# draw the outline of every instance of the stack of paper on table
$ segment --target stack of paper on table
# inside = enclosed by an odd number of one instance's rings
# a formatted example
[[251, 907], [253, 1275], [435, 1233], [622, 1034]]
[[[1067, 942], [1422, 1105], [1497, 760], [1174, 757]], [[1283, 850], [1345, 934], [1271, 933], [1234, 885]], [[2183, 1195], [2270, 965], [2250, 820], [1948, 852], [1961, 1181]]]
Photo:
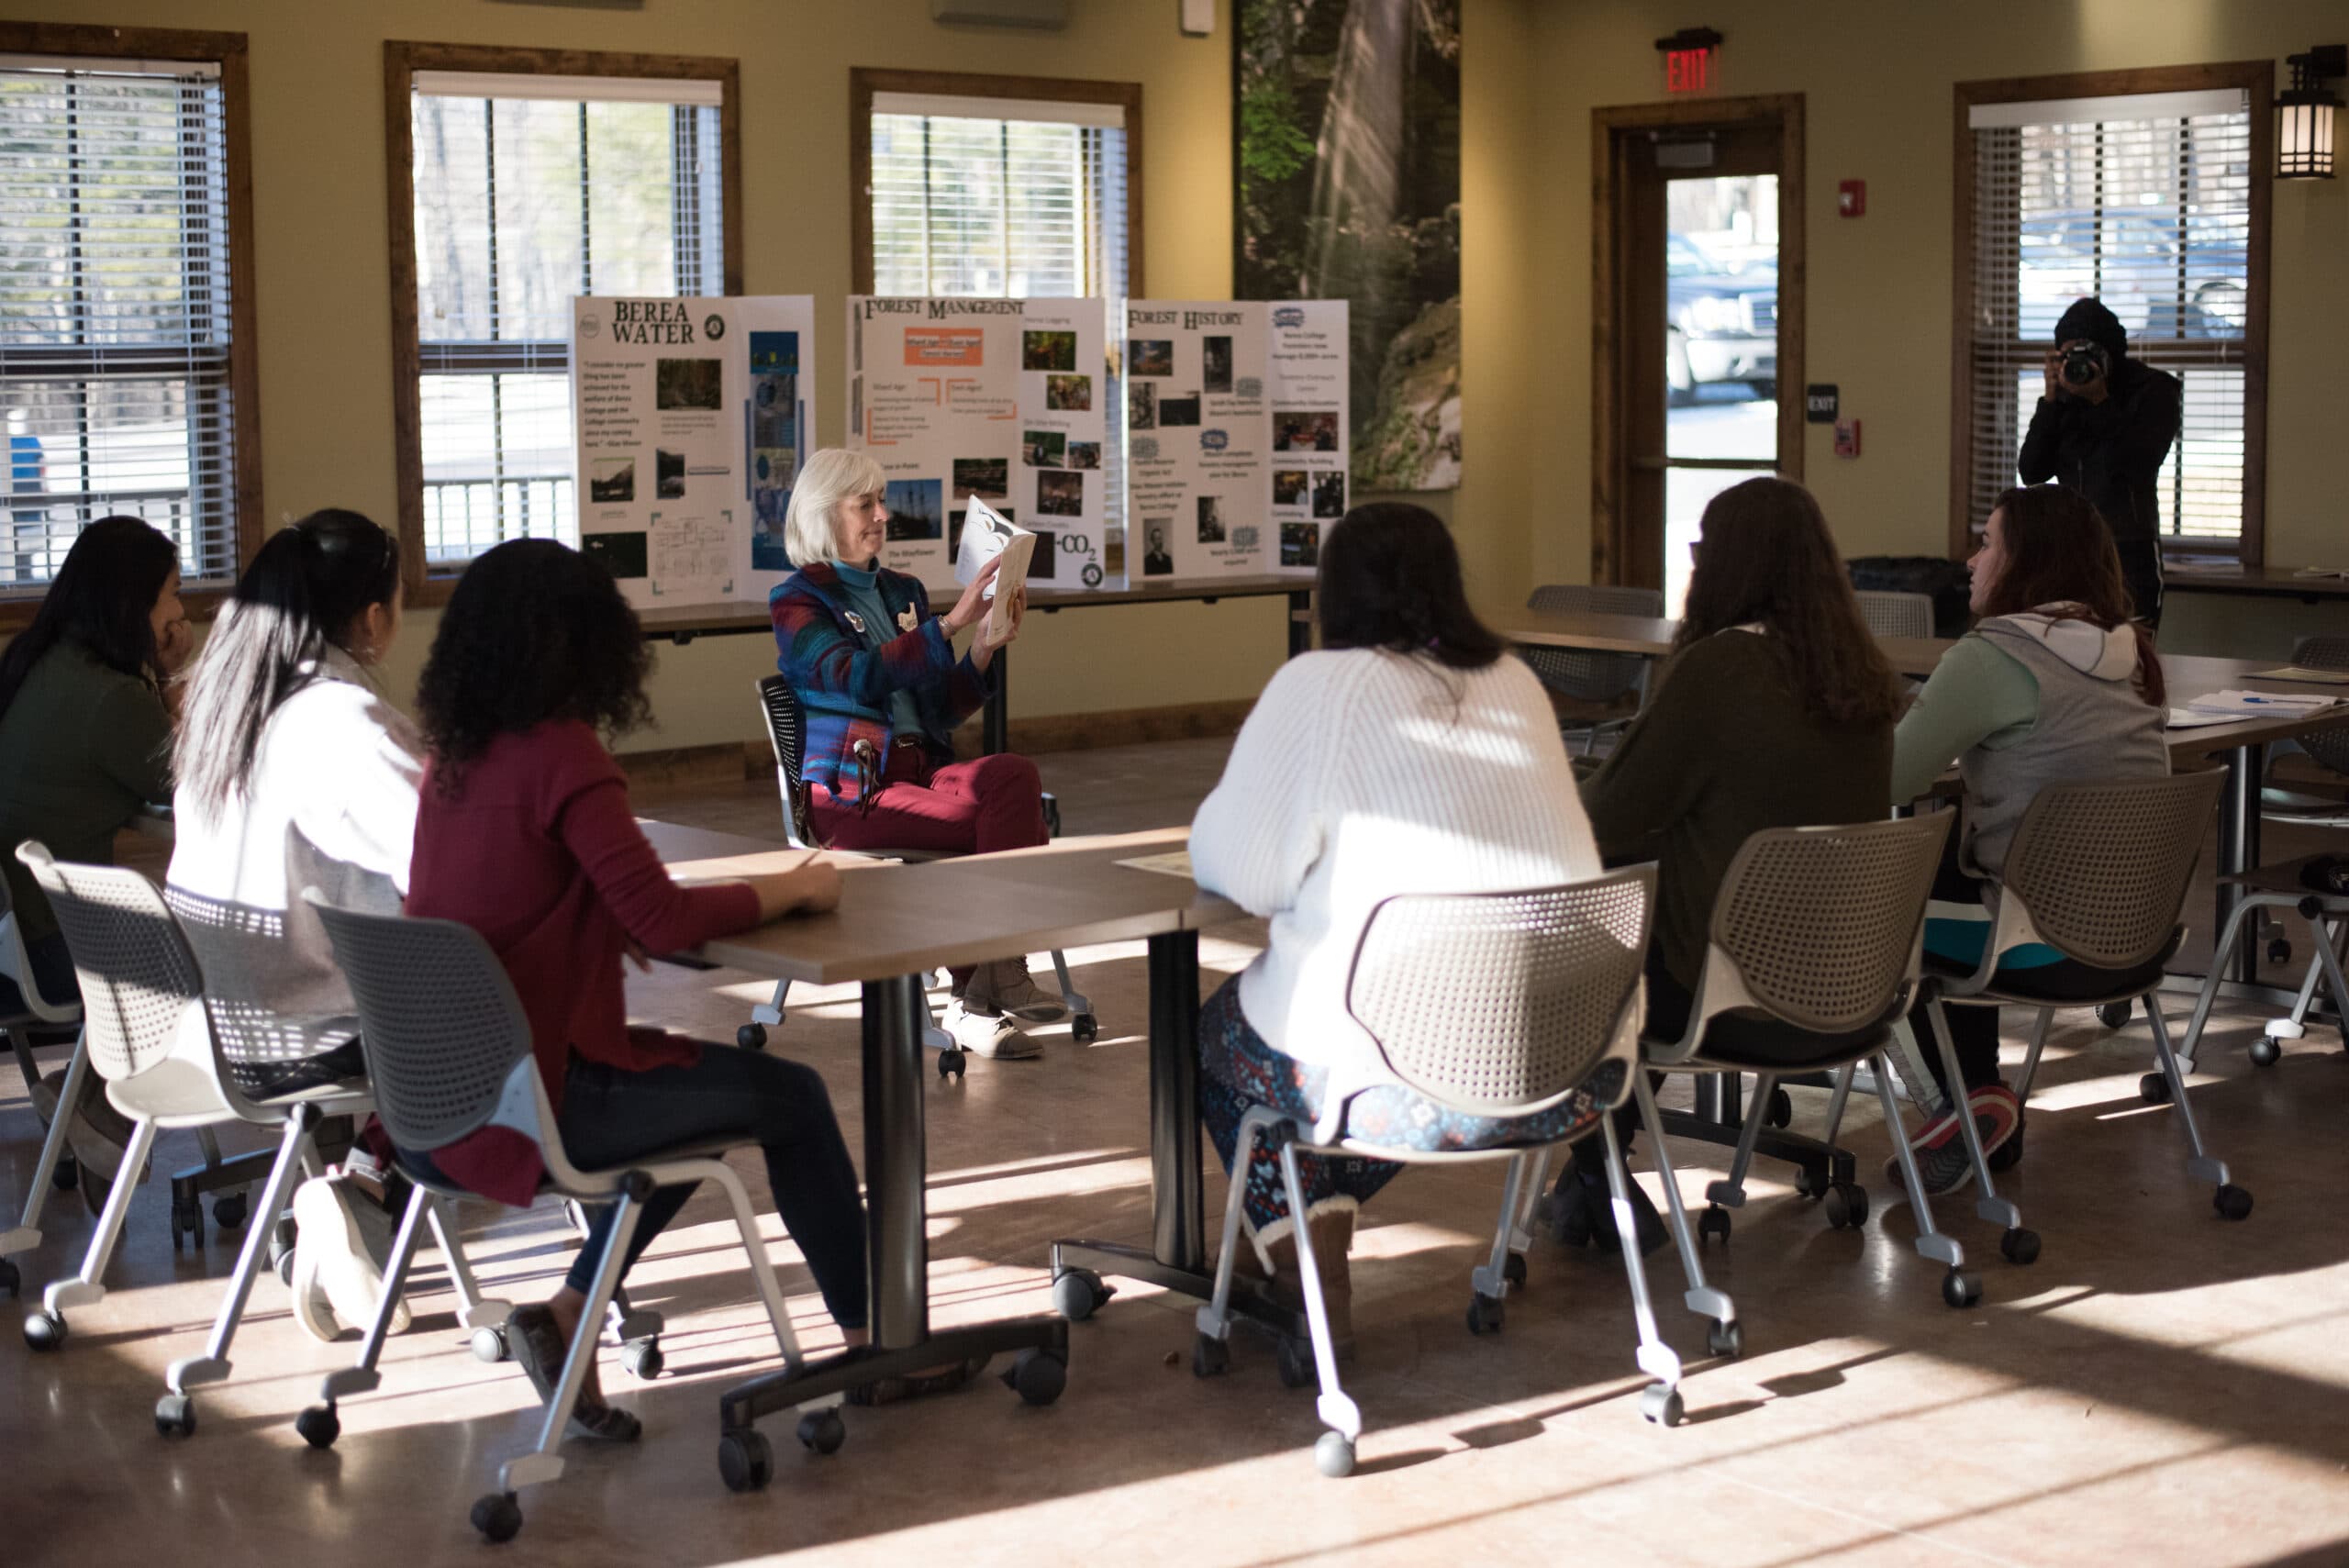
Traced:
[[2337, 705], [2342, 698], [2325, 694], [2279, 693], [2237, 689], [2225, 689], [2191, 699], [2187, 709], [2193, 715], [2238, 718], [2298, 717], [2315, 713]]
[[2308, 684], [2349, 684], [2349, 670], [2328, 670], [2292, 665], [2288, 665], [2275, 669], [2253, 673], [2250, 678], [2270, 681], [2296, 682]]

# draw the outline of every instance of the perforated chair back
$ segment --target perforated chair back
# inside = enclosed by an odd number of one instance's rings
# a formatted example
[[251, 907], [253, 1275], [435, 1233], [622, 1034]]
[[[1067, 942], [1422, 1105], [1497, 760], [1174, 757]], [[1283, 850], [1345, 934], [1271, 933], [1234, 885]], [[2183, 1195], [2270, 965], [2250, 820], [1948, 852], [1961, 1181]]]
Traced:
[[807, 786], [801, 777], [806, 731], [804, 712], [786, 678], [778, 673], [759, 677], [755, 684], [761, 711], [774, 756], [787, 840], [795, 848], [815, 847]]
[[1711, 915], [1710, 941], [1735, 963], [1744, 988], [1757, 1005], [1788, 1024], [1819, 1034], [1845, 1034], [1882, 1022], [1900, 1001], [1917, 948], [1951, 813], [1934, 813], [1909, 818], [1847, 826], [1765, 829], [1748, 838], [1727, 870]]
[[[2304, 637], [2295, 644], [2292, 662], [2305, 668], [2349, 672], [2349, 635], [2327, 634]], [[2349, 722], [2323, 727], [2296, 738], [2299, 745], [2322, 766], [2338, 773], [2349, 773]]]
[[1525, 1114], [1556, 1103], [1584, 1083], [1616, 1042], [1642, 971], [1653, 904], [1654, 868], [1645, 866], [1588, 882], [1519, 892], [1394, 895], [1376, 905], [1357, 945], [1348, 984], [1348, 1011], [1375, 1040], [1391, 1074], [1428, 1098], [1471, 1114], [1497, 1116]]
[[0, 974], [16, 983], [26, 1007], [19, 1018], [61, 1026], [81, 1021], [79, 1003], [70, 998], [63, 1002], [54, 1002], [42, 994], [29, 954], [24, 944], [21, 927], [15, 917], [6, 878], [0, 876]]
[[2165, 952], [2176, 930], [2199, 854], [2223, 785], [2224, 773], [2214, 770], [2154, 779], [2058, 784], [2043, 788], [2032, 801], [2009, 849], [2001, 877], [2005, 891], [2021, 899], [2039, 939], [2076, 962], [2104, 970], [2129, 970], [2154, 961]]
[[1934, 608], [1932, 597], [1924, 594], [1875, 590], [1855, 590], [1855, 596], [1868, 628], [1877, 636], [1926, 639], [1934, 636]]
[[338, 907], [312, 891], [305, 894], [324, 925], [356, 999], [362, 1041], [379, 1116], [394, 1142], [403, 1149], [430, 1151], [455, 1141], [492, 1121], [513, 1068], [531, 1049], [530, 1025], [501, 964], [476, 930], [456, 922], [363, 913]]
[[48, 896], [72, 955], [83, 995], [84, 1036], [93, 1067], [107, 1081], [122, 1080], [142, 1073], [168, 1057], [186, 1006], [203, 997], [203, 980], [196, 960], [161, 894], [145, 877], [129, 869], [57, 862], [41, 843], [28, 840], [16, 851]]
[[[1598, 703], [1612, 702], [1638, 689], [1648, 662], [1637, 654], [1595, 652], [1521, 644], [1518, 654], [1548, 689], [1572, 700]], [[1659, 618], [1664, 612], [1660, 590], [1616, 585], [1553, 584], [1536, 587], [1529, 596], [1528, 608], [1537, 614], [1606, 614]]]

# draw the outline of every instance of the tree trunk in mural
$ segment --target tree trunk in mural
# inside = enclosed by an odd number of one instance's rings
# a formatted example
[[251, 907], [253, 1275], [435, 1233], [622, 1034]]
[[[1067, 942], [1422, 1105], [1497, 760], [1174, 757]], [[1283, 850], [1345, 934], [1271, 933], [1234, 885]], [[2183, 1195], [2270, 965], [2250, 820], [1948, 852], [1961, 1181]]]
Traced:
[[1319, 297], [1351, 301], [1354, 487], [1364, 490], [1421, 490], [1456, 487], [1459, 475], [1459, 0], [1242, 0], [1236, 30], [1237, 293], [1245, 298]]

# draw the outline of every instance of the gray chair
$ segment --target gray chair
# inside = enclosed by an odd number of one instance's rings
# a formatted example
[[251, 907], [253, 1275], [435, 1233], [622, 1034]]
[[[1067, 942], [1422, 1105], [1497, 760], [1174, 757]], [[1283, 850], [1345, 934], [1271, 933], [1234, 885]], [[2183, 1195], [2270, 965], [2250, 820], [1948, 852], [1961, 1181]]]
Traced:
[[[1644, 702], [1652, 661], [1636, 654], [1593, 652], [1521, 644], [1516, 651], [1550, 693], [1570, 701], [1605, 706], [1635, 695]], [[1660, 618], [1664, 613], [1661, 590], [1615, 585], [1553, 584], [1536, 587], [1528, 597], [1528, 609], [1538, 614], [1600, 614]], [[1563, 733], [1582, 735], [1584, 755], [1589, 755], [1601, 731], [1623, 728], [1629, 719], [1606, 719], [1586, 724], [1564, 723]]]
[[[55, 1106], [77, 1105], [89, 1070], [86, 1044], [81, 1040], [82, 1012], [78, 1000], [57, 1002], [41, 995], [11, 906], [6, 879], [0, 879], [0, 973], [16, 984], [25, 1005], [18, 1014], [0, 1020], [37, 1108], [46, 1096], [34, 1052], [36, 1033], [51, 1030], [74, 1035], [74, 1045]], [[72, 1118], [54, 1114], [54, 1106], [47, 1115], [47, 1129], [18, 1225], [0, 1232], [0, 1290], [14, 1299], [21, 1289], [20, 1271], [9, 1258], [39, 1246], [45, 1204], [51, 1189], [69, 1190], [79, 1181], [78, 1166], [67, 1142]]]
[[[2034, 798], [2008, 851], [1990, 935], [1979, 963], [1970, 972], [1948, 961], [1928, 959], [1932, 990], [1945, 1069], [1954, 1074], [1954, 1059], [1937, 1012], [1943, 1004], [2022, 1006], [2036, 1012], [2019, 1095], [2026, 1104], [2054, 1012], [2060, 1007], [2096, 1007], [2142, 999], [2153, 1029], [2157, 1070], [2140, 1078], [2140, 1096], [2149, 1104], [2174, 1103], [2189, 1147], [2188, 1173], [2214, 1184], [2214, 1207], [2222, 1218], [2242, 1219], [2251, 1212], [2252, 1194], [2232, 1183], [2225, 1163], [2207, 1153], [2188, 1100], [2181, 1060], [2171, 1045], [2158, 995], [2166, 964], [2185, 936], [2181, 917], [2197, 858], [2224, 784], [2224, 772], [2213, 770], [2157, 779], [2049, 785]], [[2058, 987], [2033, 979], [2036, 971], [2000, 968], [2002, 955], [2036, 942], [2099, 973], [2092, 979]], [[1989, 1169], [1970, 1118], [1959, 1118], [1978, 1176], [1987, 1183]], [[2008, 1164], [2021, 1154], [2021, 1123], [2002, 1152]]]
[[1923, 594], [1876, 590], [1855, 590], [1855, 596], [1869, 630], [1878, 636], [1930, 639], [1934, 634], [1934, 610], [1932, 596]]
[[[1323, 1114], [1312, 1127], [1262, 1105], [1242, 1116], [1235, 1166], [1245, 1166], [1259, 1140], [1276, 1150], [1292, 1215], [1305, 1213], [1297, 1154], [1355, 1154], [1419, 1164], [1506, 1160], [1508, 1167], [1490, 1262], [1475, 1271], [1469, 1327], [1481, 1333], [1499, 1325], [1498, 1304], [1508, 1286], [1508, 1237], [1531, 1156], [1520, 1145], [1442, 1152], [1397, 1148], [1349, 1133], [1351, 1104], [1363, 1092], [1397, 1084], [1447, 1110], [1498, 1118], [1542, 1114], [1582, 1095], [1606, 1130], [1614, 1211], [1627, 1234], [1632, 1226], [1626, 1173], [1606, 1110], [1620, 1101], [1633, 1056], [1633, 1012], [1651, 917], [1654, 868], [1645, 866], [1582, 884], [1493, 894], [1397, 895], [1380, 901], [1358, 940], [1348, 979], [1348, 1013], [1375, 1043], [1381, 1070], [1359, 1079], [1332, 1076]], [[1328, 1476], [1351, 1473], [1362, 1425], [1359, 1408], [1341, 1388], [1309, 1232], [1295, 1229], [1323, 1432], [1316, 1446], [1317, 1466]], [[1642, 1414], [1667, 1426], [1680, 1419], [1680, 1360], [1659, 1337], [1637, 1248], [1622, 1250], [1639, 1328], [1639, 1365], [1657, 1381], [1642, 1395]], [[1193, 1370], [1203, 1378], [1228, 1365], [1232, 1287], [1244, 1182], [1230, 1183], [1212, 1297], [1197, 1313]], [[1717, 1317], [1733, 1320], [1734, 1307], [1722, 1296], [1711, 1305]]]
[[[102, 1300], [104, 1275], [134, 1187], [159, 1129], [206, 1129], [238, 1122], [281, 1129], [260, 1203], [264, 1216], [283, 1212], [297, 1173], [317, 1171], [314, 1131], [322, 1116], [362, 1114], [371, 1105], [363, 1084], [328, 1084], [264, 1100], [248, 1095], [223, 1052], [224, 1029], [205, 995], [200, 968], [178, 922], [154, 885], [133, 870], [59, 862], [37, 841], [17, 850], [51, 904], [72, 954], [83, 995], [90, 1062], [106, 1082], [108, 1099], [133, 1124], [130, 1142], [78, 1277], [49, 1285], [40, 1309], [26, 1318], [25, 1337], [36, 1350], [55, 1350], [67, 1337], [64, 1309]], [[267, 1245], [269, 1226], [250, 1228], [204, 1355], [173, 1361], [154, 1422], [167, 1435], [192, 1435], [196, 1428], [191, 1387], [228, 1377], [228, 1353]]]
[[[493, 1124], [536, 1140], [543, 1162], [542, 1195], [582, 1203], [616, 1206], [617, 1219], [581, 1318], [582, 1324], [604, 1321], [643, 1204], [659, 1186], [707, 1180], [726, 1194], [752, 1275], [786, 1365], [797, 1369], [802, 1357], [743, 1183], [721, 1156], [748, 1141], [739, 1136], [696, 1140], [622, 1168], [584, 1171], [568, 1159], [533, 1051], [530, 1026], [502, 967], [477, 932], [460, 923], [362, 913], [335, 907], [314, 891], [304, 895], [324, 923], [356, 1002], [378, 1116], [396, 1148], [422, 1151], [437, 1151]], [[471, 1522], [492, 1540], [508, 1540], [520, 1529], [519, 1487], [557, 1479], [564, 1467], [558, 1448], [599, 1341], [596, 1334], [576, 1333], [534, 1451], [501, 1464], [497, 1489], [474, 1503]], [[420, 1206], [411, 1205], [395, 1240], [373, 1337], [381, 1335], [390, 1302], [403, 1288], [419, 1240]], [[836, 1450], [844, 1434], [832, 1402], [808, 1411], [801, 1425], [802, 1440], [823, 1452]], [[417, 1185], [450, 1199], [470, 1195], [456, 1188], [420, 1181]]]
[[[2314, 949], [2330, 943], [2336, 969], [2349, 954], [2349, 934], [2341, 920], [2315, 911], [2300, 911], [2310, 924], [2312, 949], [2294, 1010], [2286, 1018], [2271, 1020], [2251, 1051], [2254, 1064], [2271, 1065], [2280, 1058], [2280, 1040], [2304, 1035], [2305, 1019], [2325, 961]], [[2306, 828], [2349, 828], [2349, 796], [2277, 784], [2271, 775], [2260, 790], [2262, 817]], [[2269, 746], [2269, 761], [2282, 754], [2299, 751], [2349, 786], [2349, 721], [2321, 728]], [[2293, 648], [2292, 663], [2308, 669], [2349, 672], [2349, 635], [2321, 634], [2300, 638]], [[2256, 940], [2264, 941], [2269, 962], [2288, 962], [2294, 951], [2282, 919], [2266, 920], [2268, 912], [2298, 908], [2263, 896], [2254, 911], [2264, 917]], [[2197, 1031], [2191, 1031], [2180, 1054], [2190, 1064]], [[2220, 951], [2230, 951], [2239, 927], [2232, 928]], [[2261, 878], [2260, 892], [2276, 893], [2272, 878]], [[2306, 860], [2278, 869], [2295, 876]], [[2344, 1006], [2336, 994], [2336, 1013]]]
[[[786, 677], [774, 673], [756, 679], [755, 691], [775, 762], [786, 840], [795, 849], [822, 848], [812, 825], [807, 787], [802, 777], [806, 728], [804, 711]], [[1098, 1023], [1088, 998], [1074, 987], [1063, 951], [1051, 951], [1057, 990], [1071, 1013], [1072, 1038], [1079, 1044], [1090, 1044], [1098, 1037]], [[738, 1043], [751, 1050], [764, 1047], [766, 1028], [781, 1024], [791, 982], [779, 979], [770, 1001], [753, 1009], [752, 1022], [738, 1029]], [[934, 1021], [925, 1027], [925, 1044], [941, 1051], [939, 1074], [962, 1076], [964, 1054]], [[885, 849], [867, 851], [873, 858], [915, 863], [953, 857], [933, 851]], [[1056, 837], [1061, 830], [1056, 800], [1048, 793], [1043, 797], [1048, 834]]]
[[[1836, 1072], [1826, 1144], [1831, 1151], [1856, 1066], [1869, 1066], [1917, 1223], [1919, 1255], [1945, 1264], [1941, 1293], [1951, 1307], [1971, 1307], [1981, 1294], [1956, 1240], [1937, 1229], [1903, 1128], [1887, 1054], [1920, 973], [1924, 914], [1948, 828], [1948, 813], [1851, 826], [1768, 829], [1748, 838], [1726, 873], [1712, 912], [1707, 953], [1686, 1026], [1677, 1039], [1643, 1038], [1642, 1064], [1664, 1071], [1758, 1074], [1727, 1179], [1709, 1184], [1702, 1234], [1728, 1239], [1731, 1210], [1742, 1206], [1744, 1178], [1778, 1078], [1797, 1073]], [[1691, 1306], [1704, 1288], [1698, 1246], [1664, 1153], [1663, 1121], [1644, 1073], [1632, 1086], [1667, 1195], [1670, 1224], [1691, 1284]], [[1865, 1187], [1838, 1180], [1819, 1190], [1831, 1227], [1864, 1225], [1869, 1207]]]

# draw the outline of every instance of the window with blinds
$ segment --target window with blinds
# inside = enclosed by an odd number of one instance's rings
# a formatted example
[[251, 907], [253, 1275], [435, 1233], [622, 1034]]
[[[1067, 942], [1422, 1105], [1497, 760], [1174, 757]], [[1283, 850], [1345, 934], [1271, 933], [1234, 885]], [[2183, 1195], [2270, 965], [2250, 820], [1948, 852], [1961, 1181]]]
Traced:
[[463, 562], [512, 537], [552, 537], [576, 542], [569, 343], [573, 295], [694, 296], [724, 293], [720, 148], [721, 85], [718, 82], [417, 72], [413, 79], [412, 130], [424, 554], [430, 563]]
[[2017, 482], [2015, 459], [2044, 384], [2043, 362], [2058, 317], [2078, 297], [2099, 296], [2127, 328], [2130, 356], [2180, 378], [2184, 385], [2183, 424], [2159, 477], [2164, 546], [2221, 555], [2239, 551], [2246, 524], [2246, 325], [2252, 262], [2252, 128], [2247, 94], [2239, 89], [1973, 106], [1970, 114], [1974, 180], [1969, 518], [1977, 530], [1998, 493]]
[[0, 543], [0, 589], [46, 584], [85, 525], [111, 514], [139, 515], [174, 539], [187, 584], [233, 582], [239, 544], [226, 107], [217, 64], [0, 55], [0, 398], [9, 442], [8, 529]]

